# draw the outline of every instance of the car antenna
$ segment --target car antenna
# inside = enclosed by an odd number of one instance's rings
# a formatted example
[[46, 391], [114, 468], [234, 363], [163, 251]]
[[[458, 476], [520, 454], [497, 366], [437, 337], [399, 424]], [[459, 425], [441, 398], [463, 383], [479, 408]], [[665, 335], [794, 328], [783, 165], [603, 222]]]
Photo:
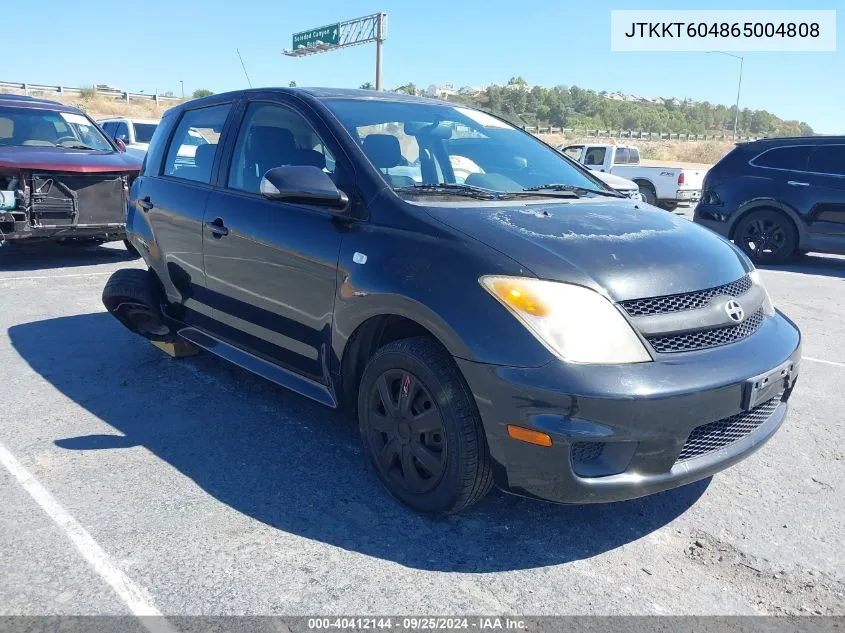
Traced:
[[243, 60], [241, 55], [239, 51], [240, 50], [236, 48], [236, 50], [246, 77], [249, 87], [252, 88], [252, 85], [248, 74]]

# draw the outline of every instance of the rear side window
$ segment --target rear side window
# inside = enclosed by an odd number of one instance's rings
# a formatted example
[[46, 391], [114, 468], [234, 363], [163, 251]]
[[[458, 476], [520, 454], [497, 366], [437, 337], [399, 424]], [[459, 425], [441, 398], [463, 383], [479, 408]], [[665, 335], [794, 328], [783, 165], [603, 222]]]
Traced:
[[573, 159], [577, 161], [580, 159], [583, 148], [583, 146], [570, 146], [565, 148], [564, 148], [563, 152], [568, 156]]
[[590, 147], [587, 151], [584, 161], [584, 165], [603, 165], [605, 160], [606, 148], [602, 147]]
[[768, 150], [754, 158], [751, 162], [754, 166], [796, 171], [805, 171], [808, 159], [813, 148], [812, 146], [788, 146]]
[[[171, 139], [163, 169], [163, 175], [198, 182], [211, 183], [212, 169], [220, 136], [232, 104], [225, 104], [216, 106], [186, 111], [183, 115]], [[199, 145], [195, 143], [198, 134], [205, 142]]]
[[630, 161], [630, 151], [626, 148], [618, 148], [615, 150], [614, 163], [619, 164], [628, 164]]
[[628, 148], [629, 154], [629, 164], [639, 164], [640, 160], [639, 152], [637, 148], [633, 147]]
[[818, 147], [814, 153], [810, 156], [808, 167], [808, 171], [823, 174], [839, 175], [841, 176], [845, 175], [845, 145], [824, 145]]

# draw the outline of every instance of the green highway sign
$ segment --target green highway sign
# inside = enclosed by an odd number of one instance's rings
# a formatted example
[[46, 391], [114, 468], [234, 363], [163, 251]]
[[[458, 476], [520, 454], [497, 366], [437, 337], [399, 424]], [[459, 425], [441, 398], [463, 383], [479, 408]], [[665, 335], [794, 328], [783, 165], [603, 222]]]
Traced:
[[293, 34], [292, 39], [292, 47], [294, 51], [302, 47], [308, 48], [314, 46], [318, 41], [324, 44], [335, 45], [339, 45], [339, 23], [329, 25]]

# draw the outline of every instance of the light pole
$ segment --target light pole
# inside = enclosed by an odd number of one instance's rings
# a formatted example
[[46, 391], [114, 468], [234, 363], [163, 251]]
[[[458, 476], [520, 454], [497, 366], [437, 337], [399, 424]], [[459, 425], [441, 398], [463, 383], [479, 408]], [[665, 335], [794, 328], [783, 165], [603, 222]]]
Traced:
[[184, 90], [184, 81], [182, 80], [180, 80], [181, 87], [182, 99], [184, 100], [185, 95]]
[[733, 140], [736, 141], [737, 133], [739, 109], [739, 105], [743, 67], [744, 57], [722, 51], [708, 51], [711, 53], [716, 53], [732, 57], [740, 60], [740, 69], [735, 110], [735, 116]]

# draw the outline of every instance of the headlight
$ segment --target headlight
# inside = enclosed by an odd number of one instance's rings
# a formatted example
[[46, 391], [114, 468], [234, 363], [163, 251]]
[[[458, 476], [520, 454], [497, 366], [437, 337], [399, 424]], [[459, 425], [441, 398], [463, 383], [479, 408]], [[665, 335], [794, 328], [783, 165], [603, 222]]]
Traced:
[[748, 274], [753, 284], [760, 287], [764, 294], [764, 300], [762, 306], [763, 311], [766, 316], [773, 316], [775, 312], [772, 301], [757, 269]]
[[610, 301], [598, 293], [584, 287], [564, 283], [517, 277], [484, 276], [479, 280], [483, 287], [497, 299], [550, 350], [562, 360], [581, 363], [604, 364], [636, 363], [651, 361], [651, 357], [627, 321]]

